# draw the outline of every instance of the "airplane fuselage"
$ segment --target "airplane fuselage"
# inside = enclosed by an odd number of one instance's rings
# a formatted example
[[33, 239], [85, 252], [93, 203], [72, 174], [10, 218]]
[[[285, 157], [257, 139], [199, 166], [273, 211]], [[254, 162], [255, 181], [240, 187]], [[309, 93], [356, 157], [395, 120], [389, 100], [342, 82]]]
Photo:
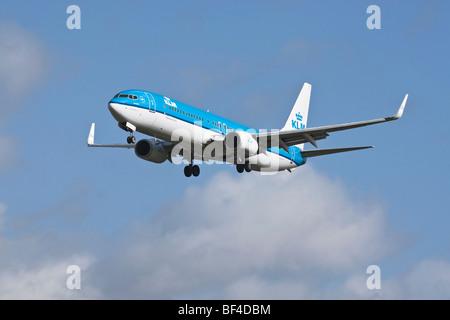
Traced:
[[[133, 125], [136, 131], [170, 143], [182, 145], [185, 149], [193, 150], [191, 158], [206, 161], [211, 160], [234, 163], [236, 159], [228, 161], [223, 157], [231, 156], [225, 152], [208, 152], [212, 150], [223, 150], [223, 139], [218, 139], [218, 136], [224, 136], [233, 131], [243, 131], [256, 134], [257, 130], [214, 114], [171, 99], [162, 95], [140, 90], [127, 90], [118, 94], [109, 102], [108, 107], [111, 113], [118, 123], [122, 124], [129, 123]], [[268, 148], [264, 151], [246, 158], [251, 164], [251, 170], [259, 171], [263, 170], [274, 171], [289, 170], [304, 164], [307, 160], [302, 157], [300, 148], [291, 145], [287, 151], [279, 147]]]

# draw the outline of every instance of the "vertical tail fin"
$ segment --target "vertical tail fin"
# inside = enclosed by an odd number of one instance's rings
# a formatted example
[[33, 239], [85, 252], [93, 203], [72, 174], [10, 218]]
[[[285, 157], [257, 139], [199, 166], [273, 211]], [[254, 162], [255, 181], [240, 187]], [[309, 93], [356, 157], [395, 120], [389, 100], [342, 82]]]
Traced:
[[[304, 83], [304, 84], [295, 103], [289, 116], [284, 126], [280, 131], [293, 130], [298, 129], [302, 129], [306, 128], [309, 108], [310, 99], [311, 91], [312, 86], [308, 83]], [[303, 144], [298, 146], [303, 150]]]

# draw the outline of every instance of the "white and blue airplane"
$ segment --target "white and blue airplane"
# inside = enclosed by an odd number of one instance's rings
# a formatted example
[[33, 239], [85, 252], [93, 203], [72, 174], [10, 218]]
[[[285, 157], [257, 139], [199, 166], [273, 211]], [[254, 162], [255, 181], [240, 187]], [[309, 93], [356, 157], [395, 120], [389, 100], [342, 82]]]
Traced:
[[[368, 146], [327, 149], [318, 149], [316, 141], [324, 139], [332, 132], [350, 129], [395, 120], [401, 118], [408, 98], [407, 93], [396, 114], [388, 117], [365, 121], [317, 127], [307, 128], [307, 122], [311, 91], [311, 85], [305, 82], [282, 130], [257, 130], [211, 113], [174, 100], [162, 95], [140, 90], [128, 90], [118, 93], [109, 101], [108, 108], [120, 128], [130, 133], [127, 139], [127, 144], [98, 144], [94, 143], [95, 123], [92, 123], [87, 142], [88, 147], [134, 148], [136, 154], [139, 158], [155, 163], [172, 162], [176, 158], [181, 156], [185, 163], [184, 173], [186, 177], [198, 176], [200, 172], [199, 166], [194, 164], [194, 160], [235, 164], [239, 173], [254, 171], [276, 172], [286, 170], [290, 172], [297, 167], [305, 164], [307, 159], [312, 157], [357, 150], [373, 148]], [[140, 132], [153, 138], [136, 141], [133, 132]], [[311, 143], [316, 149], [304, 150], [304, 143]]]

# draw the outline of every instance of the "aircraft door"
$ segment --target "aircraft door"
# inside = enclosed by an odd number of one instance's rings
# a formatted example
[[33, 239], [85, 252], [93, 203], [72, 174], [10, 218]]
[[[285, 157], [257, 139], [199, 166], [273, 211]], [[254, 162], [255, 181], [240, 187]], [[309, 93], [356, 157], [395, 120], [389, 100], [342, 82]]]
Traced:
[[138, 96], [139, 101], [140, 105], [147, 107], [148, 107], [149, 113], [145, 112], [141, 114], [141, 115], [145, 117], [145, 121], [147, 125], [153, 125], [155, 118], [156, 104], [154, 98], [151, 94], [145, 92]]
[[155, 112], [156, 108], [156, 105], [155, 100], [153, 96], [154, 95], [148, 94], [150, 93], [145, 93], [145, 96], [146, 94], [148, 100], [149, 110], [151, 112]]

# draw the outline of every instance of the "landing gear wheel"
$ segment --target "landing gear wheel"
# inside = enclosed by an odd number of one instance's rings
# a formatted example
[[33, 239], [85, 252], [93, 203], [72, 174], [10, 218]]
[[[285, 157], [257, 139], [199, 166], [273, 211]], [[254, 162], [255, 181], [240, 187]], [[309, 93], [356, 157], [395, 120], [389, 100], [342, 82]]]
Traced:
[[193, 172], [192, 173], [193, 169], [192, 171], [192, 165], [187, 165], [189, 166], [185, 166], [184, 171], [184, 173], [186, 177], [190, 177], [191, 176]]
[[251, 172], [251, 166], [249, 162], [247, 161], [244, 166], [246, 172]]
[[192, 174], [195, 178], [196, 177], [200, 174], [200, 169], [198, 165], [194, 165], [193, 167], [192, 165]]
[[131, 136], [127, 137], [127, 143], [130, 144], [135, 144], [136, 142], [136, 138], [134, 136]]
[[244, 164], [236, 164], [236, 168], [238, 173], [242, 173], [244, 170]]

